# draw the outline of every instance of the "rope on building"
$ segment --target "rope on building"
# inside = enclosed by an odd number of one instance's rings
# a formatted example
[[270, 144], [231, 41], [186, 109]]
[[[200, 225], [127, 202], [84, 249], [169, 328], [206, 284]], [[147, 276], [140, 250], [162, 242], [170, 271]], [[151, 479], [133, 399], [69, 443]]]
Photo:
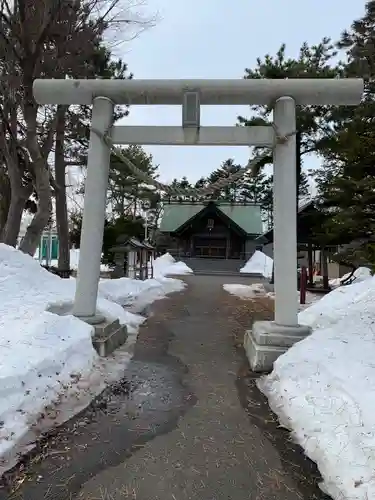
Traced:
[[93, 128], [90, 129], [94, 133], [102, 140], [116, 157], [129, 168], [132, 174], [147, 185], [151, 185], [161, 192], [164, 192], [171, 196], [179, 196], [200, 197], [208, 195], [226, 187], [231, 184], [236, 182], [243, 177], [246, 173], [250, 173], [250, 177], [255, 177], [259, 174], [262, 160], [266, 158], [269, 154], [269, 149], [273, 150], [277, 144], [285, 144], [289, 138], [296, 134], [296, 130], [286, 135], [280, 135], [277, 130], [274, 124], [272, 124], [275, 131], [275, 140], [272, 148], [267, 148], [267, 151], [248, 161], [247, 165], [236, 172], [231, 174], [227, 178], [222, 178], [215, 182], [203, 188], [183, 189], [162, 183], [152, 178], [141, 170], [130, 160], [125, 156], [120, 148], [114, 145], [111, 139], [109, 131], [105, 132], [104, 134]]

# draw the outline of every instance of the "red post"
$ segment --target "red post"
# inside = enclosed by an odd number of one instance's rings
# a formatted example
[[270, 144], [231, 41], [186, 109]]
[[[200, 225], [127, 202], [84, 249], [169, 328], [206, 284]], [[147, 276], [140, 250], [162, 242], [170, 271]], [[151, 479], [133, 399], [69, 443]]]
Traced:
[[307, 271], [305, 266], [304, 265], [301, 269], [300, 282], [300, 304], [305, 304], [306, 302], [306, 296], [307, 276]]

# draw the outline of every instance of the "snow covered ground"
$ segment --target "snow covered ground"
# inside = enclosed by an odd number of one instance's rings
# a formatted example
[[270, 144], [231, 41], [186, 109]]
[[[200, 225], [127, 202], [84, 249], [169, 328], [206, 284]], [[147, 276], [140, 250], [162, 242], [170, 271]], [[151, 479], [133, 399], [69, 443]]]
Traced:
[[[224, 284], [222, 288], [229, 293], [238, 297], [244, 300], [246, 300], [263, 297], [268, 297], [274, 300], [275, 292], [267, 291], [263, 283], [254, 283], [250, 285], [238, 284]], [[306, 299], [305, 304], [300, 304], [300, 292], [296, 291], [296, 299], [300, 311], [308, 307], [313, 303], [321, 299], [321, 295], [308, 292], [306, 294]]]
[[375, 277], [368, 278], [348, 286], [339, 287], [299, 314], [299, 323], [312, 325], [313, 332], [309, 337], [295, 345], [275, 362], [273, 373], [259, 380], [259, 387], [269, 399], [270, 406], [279, 417], [281, 424], [290, 429], [295, 440], [304, 448], [305, 452], [318, 466], [323, 478], [322, 489], [336, 500], [369, 500], [375, 498], [375, 290]]
[[264, 284], [260, 283], [255, 283], [250, 285], [238, 284], [224, 284], [223, 289], [229, 293], [238, 297], [242, 299], [250, 299], [258, 297], [274, 296], [271, 293], [266, 291]]
[[[123, 371], [131, 356], [124, 348], [106, 360], [98, 358], [91, 342], [93, 330], [91, 326], [70, 315], [60, 316], [47, 311], [53, 306], [72, 304], [75, 291], [75, 279], [62, 279], [42, 268], [38, 261], [8, 246], [0, 243], [0, 475], [14, 464], [17, 458], [16, 454], [25, 452], [40, 433], [68, 418], [88, 404], [103, 388], [103, 384], [116, 379]], [[175, 262], [167, 264], [156, 260], [159, 270], [156, 278], [142, 282], [125, 278], [117, 280], [102, 280], [99, 285], [98, 310], [109, 319], [119, 319], [120, 323], [127, 325], [130, 339], [134, 342], [138, 327], [146, 318], [124, 310], [122, 305], [136, 305], [138, 301], [143, 306], [172, 292], [182, 290], [185, 284], [180, 280], [164, 277], [163, 270], [179, 266]]]
[[266, 278], [271, 278], [272, 274], [273, 264], [273, 259], [268, 256], [260, 251], [256, 250], [252, 256], [247, 262], [240, 270], [241, 273], [256, 274], [264, 276]]

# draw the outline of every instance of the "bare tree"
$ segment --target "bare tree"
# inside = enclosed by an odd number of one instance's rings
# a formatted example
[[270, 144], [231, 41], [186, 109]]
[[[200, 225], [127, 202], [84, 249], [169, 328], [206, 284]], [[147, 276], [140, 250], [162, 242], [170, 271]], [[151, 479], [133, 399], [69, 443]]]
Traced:
[[[42, 232], [50, 220], [52, 204], [52, 194], [56, 195], [57, 224], [60, 236], [68, 234], [66, 207], [65, 178], [65, 140], [67, 107], [41, 107], [34, 101], [32, 86], [35, 78], [91, 77], [94, 72], [93, 57], [103, 42], [104, 32], [117, 23], [122, 22], [118, 17], [121, 5], [119, 0], [0, 0], [0, 50], [1, 88], [0, 107], [2, 122], [0, 134], [1, 173], [7, 178], [11, 193], [7, 218], [2, 234], [2, 241], [15, 246], [25, 204], [34, 189], [37, 200], [37, 210], [21, 244], [20, 250], [34, 255]], [[55, 169], [51, 169], [49, 163], [55, 142]], [[67, 261], [66, 244], [63, 245], [62, 261]], [[121, 20], [131, 26], [132, 18]], [[139, 23], [141, 28], [146, 24]]]

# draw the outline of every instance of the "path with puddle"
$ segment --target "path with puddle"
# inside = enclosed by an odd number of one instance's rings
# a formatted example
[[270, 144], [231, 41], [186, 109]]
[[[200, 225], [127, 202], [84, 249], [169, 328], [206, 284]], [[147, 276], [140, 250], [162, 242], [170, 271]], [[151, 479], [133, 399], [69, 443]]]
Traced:
[[182, 500], [186, 499], [213, 500], [274, 500], [321, 499], [326, 498], [317, 487], [318, 476], [312, 465], [289, 440], [288, 434], [278, 429], [275, 420], [244, 366], [243, 354], [232, 346], [231, 331], [239, 324], [224, 312], [225, 293], [222, 289], [223, 282], [250, 282], [241, 278], [192, 276], [186, 278], [188, 286], [185, 291], [153, 304], [150, 318], [140, 331], [134, 356], [120, 383], [109, 389], [83, 413], [62, 428], [40, 448], [40, 453], [25, 464], [24, 480], [14, 493], [0, 489], [0, 499], [37, 500]]

